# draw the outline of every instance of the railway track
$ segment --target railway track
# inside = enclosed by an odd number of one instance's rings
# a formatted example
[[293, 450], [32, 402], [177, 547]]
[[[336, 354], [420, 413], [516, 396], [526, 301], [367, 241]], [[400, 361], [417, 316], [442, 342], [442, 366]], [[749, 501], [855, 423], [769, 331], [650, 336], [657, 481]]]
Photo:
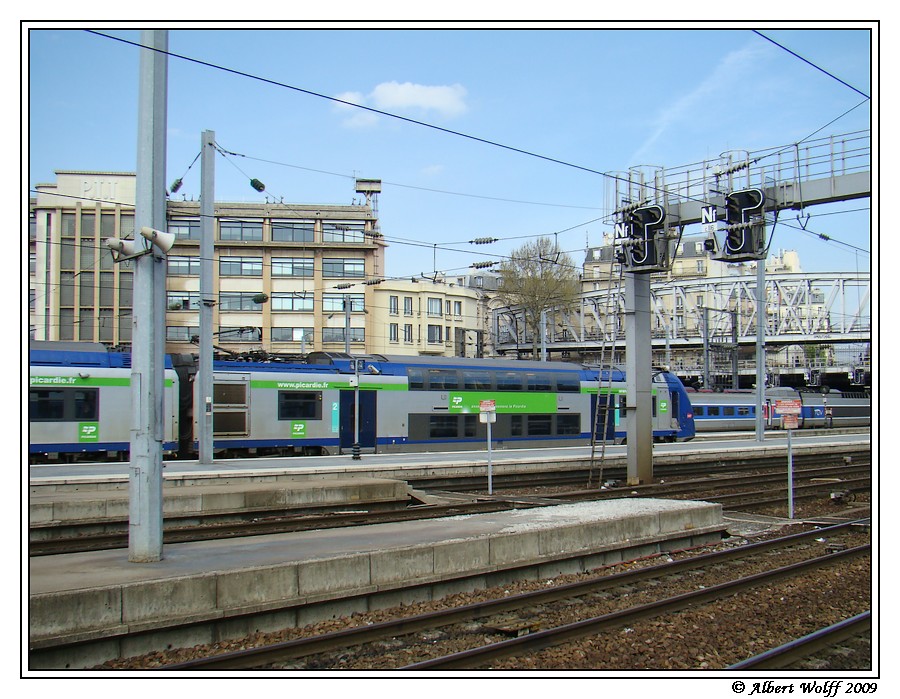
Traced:
[[[195, 524], [198, 516], [194, 514], [183, 517], [166, 517], [163, 537], [166, 544], [312, 530], [434, 518], [535, 507], [590, 500], [634, 497], [689, 498], [720, 502], [727, 507], [744, 509], [784, 504], [787, 490], [783, 473], [759, 474], [749, 475], [727, 475], [625, 488], [583, 489], [540, 496], [508, 494], [482, 495], [468, 502], [445, 505], [416, 506], [398, 510], [341, 512], [313, 514], [300, 510], [278, 510], [263, 512], [218, 513], [208, 517], [206, 522]], [[106, 523], [106, 528], [118, 528], [118, 531], [96, 533], [97, 524], [89, 522], [79, 526], [67, 525], [63, 533], [55, 534], [52, 528], [43, 528], [42, 537], [29, 542], [29, 555], [36, 556], [128, 547], [127, 521]], [[865, 491], [871, 486], [867, 465], [856, 464], [851, 467], [845, 466], [803, 469], [795, 472], [794, 499], [821, 497], [824, 492], [837, 486], [846, 491]], [[535, 488], [533, 479], [525, 479], [526, 488]], [[750, 485], [754, 490], [741, 490]]]
[[728, 668], [733, 670], [754, 669], [758, 670], [769, 669], [784, 669], [795, 665], [800, 661], [823, 653], [847, 641], [864, 635], [871, 630], [871, 612], [867, 611], [821, 629], [800, 638], [796, 639], [741, 662], [733, 664]]
[[167, 665], [164, 669], [181, 670], [245, 669], [250, 668], [317, 669], [403, 668], [411, 670], [488, 667], [511, 656], [521, 657], [584, 637], [633, 625], [646, 618], [667, 617], [691, 606], [715, 604], [725, 596], [731, 596], [786, 580], [796, 580], [814, 571], [842, 565], [870, 555], [870, 544], [854, 524], [846, 524], [677, 560], [647, 566], [610, 575], [591, 576], [580, 581], [490, 600], [294, 640]]

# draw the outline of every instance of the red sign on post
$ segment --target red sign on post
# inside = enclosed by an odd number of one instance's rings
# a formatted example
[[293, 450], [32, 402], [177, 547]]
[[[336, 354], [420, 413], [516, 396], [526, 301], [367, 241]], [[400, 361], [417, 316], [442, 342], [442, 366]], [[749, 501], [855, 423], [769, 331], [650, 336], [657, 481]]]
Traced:
[[802, 404], [800, 400], [775, 400], [775, 410], [782, 415], [795, 415], [800, 416]]
[[794, 414], [784, 414], [782, 418], [782, 422], [783, 428], [789, 430], [798, 429], [799, 423], [798, 416]]
[[489, 412], [496, 411], [496, 404], [495, 400], [480, 400], [479, 403], [479, 410], [482, 412]]

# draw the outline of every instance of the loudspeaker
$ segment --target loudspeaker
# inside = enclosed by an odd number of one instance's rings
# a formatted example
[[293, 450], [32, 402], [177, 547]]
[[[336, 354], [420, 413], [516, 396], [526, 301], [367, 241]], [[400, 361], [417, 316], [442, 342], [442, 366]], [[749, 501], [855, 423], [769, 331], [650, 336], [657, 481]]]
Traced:
[[165, 254], [173, 247], [175, 240], [175, 235], [147, 227], [142, 227], [140, 232], [142, 236], [148, 240]]
[[120, 256], [129, 257], [133, 256], [139, 252], [136, 247], [134, 240], [124, 240], [117, 238], [107, 238], [106, 243], [107, 247], [114, 252], [118, 252]]

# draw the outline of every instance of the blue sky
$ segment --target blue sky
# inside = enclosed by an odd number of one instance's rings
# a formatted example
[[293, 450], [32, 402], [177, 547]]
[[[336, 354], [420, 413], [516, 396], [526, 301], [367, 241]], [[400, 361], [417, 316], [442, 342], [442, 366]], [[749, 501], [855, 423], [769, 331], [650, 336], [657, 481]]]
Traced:
[[[293, 203], [352, 203], [355, 177], [382, 179], [379, 216], [387, 242], [386, 273], [393, 277], [466, 270], [475, 261], [498, 259], [531, 237], [557, 234], [560, 246], [581, 263], [586, 245], [597, 245], [613, 226], [605, 203], [606, 177], [582, 169], [618, 173], [645, 164], [674, 169], [734, 150], [758, 150], [798, 142], [862, 102], [872, 92], [871, 35], [862, 25], [791, 29], [769, 22], [758, 27], [764, 34], [836, 77], [827, 75], [740, 25], [669, 26], [658, 29], [469, 28], [437, 29], [330, 28], [273, 30], [169, 28], [169, 52], [284, 84], [277, 85], [171, 57], [169, 63], [167, 182], [183, 176], [184, 186], [174, 197], [200, 197], [199, 136], [209, 128], [222, 148], [238, 155], [216, 158], [216, 198], [220, 201], [265, 201], [249, 184], [250, 177], [265, 182], [267, 195]], [[136, 170], [138, 48], [70, 26], [32, 24], [23, 56], [27, 69], [28, 185], [55, 180], [54, 170]], [[787, 211], [771, 248], [798, 250], [805, 271], [856, 271], [870, 268], [870, 201], [865, 199], [809, 209], [805, 232]], [[561, 161], [555, 162], [344, 105], [299, 91], [320, 93]], [[868, 102], [824, 128], [817, 138], [869, 129], [872, 111]], [[114, 37], [140, 41], [139, 28], [98, 29]], [[478, 237], [500, 238], [493, 246], [473, 246], [465, 242]]]

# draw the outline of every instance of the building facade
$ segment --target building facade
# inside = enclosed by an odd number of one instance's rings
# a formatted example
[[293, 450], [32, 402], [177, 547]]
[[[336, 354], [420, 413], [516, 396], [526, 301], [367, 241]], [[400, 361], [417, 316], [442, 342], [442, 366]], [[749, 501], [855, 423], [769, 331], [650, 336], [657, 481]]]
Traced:
[[[325, 205], [221, 202], [214, 205], [214, 343], [226, 352], [239, 353], [254, 350], [274, 352], [344, 351], [365, 352], [367, 339], [375, 332], [375, 315], [365, 312], [374, 301], [374, 287], [370, 282], [383, 276], [385, 247], [371, 205]], [[116, 264], [104, 241], [109, 237], [134, 238], [135, 177], [134, 173], [58, 171], [56, 183], [36, 185], [37, 195], [31, 200], [29, 234], [30, 290], [30, 335], [31, 339], [90, 341], [125, 347], [131, 344], [133, 267], [127, 260]], [[194, 353], [199, 332], [200, 202], [170, 200], [167, 204], [167, 230], [177, 238], [167, 257], [166, 351]]]
[[[386, 246], [381, 235], [375, 210], [368, 205], [259, 204], [218, 202], [215, 206], [213, 284], [215, 303], [213, 315], [214, 343], [221, 353], [267, 352], [290, 355], [321, 351], [404, 355], [483, 356], [487, 324], [485, 301], [498, 284], [491, 274], [394, 280], [383, 279]], [[97, 342], [127, 349], [132, 339], [133, 262], [115, 262], [105, 242], [107, 238], [134, 238], [135, 174], [115, 172], [57, 171], [56, 183], [37, 185], [37, 196], [30, 201], [29, 250], [29, 335], [31, 339]], [[170, 200], [167, 204], [167, 231], [175, 235], [175, 243], [167, 255], [166, 296], [166, 352], [196, 354], [199, 331], [201, 218], [199, 202]]]
[[484, 317], [482, 295], [477, 289], [440, 279], [414, 278], [409, 280], [390, 280], [378, 285], [375, 290], [372, 308], [375, 330], [367, 345], [372, 353], [391, 355], [422, 355], [472, 357], [483, 357]]

